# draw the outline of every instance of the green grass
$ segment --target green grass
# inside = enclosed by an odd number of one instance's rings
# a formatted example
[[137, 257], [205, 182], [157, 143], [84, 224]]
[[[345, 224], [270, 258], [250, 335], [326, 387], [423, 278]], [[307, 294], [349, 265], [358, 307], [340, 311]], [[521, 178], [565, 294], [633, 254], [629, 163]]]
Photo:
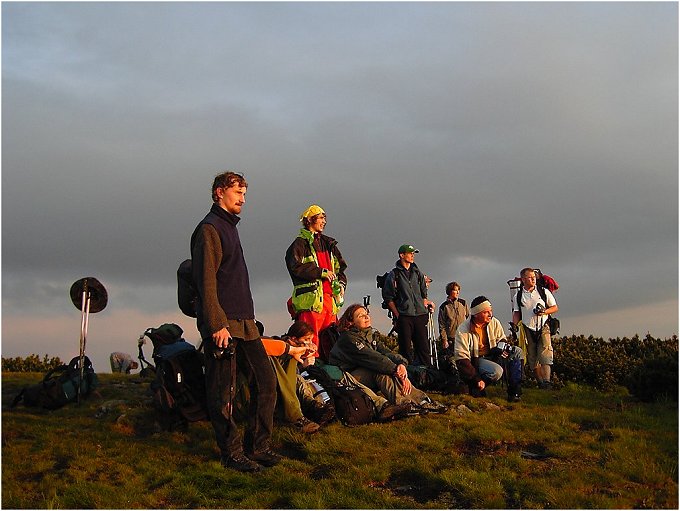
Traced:
[[[22, 385], [38, 382], [38, 373], [2, 373], [2, 508], [94, 508], [117, 509], [170, 508], [312, 509], [529, 508], [678, 508], [678, 410], [676, 402], [641, 403], [630, 397], [623, 388], [607, 394], [570, 383], [560, 390], [526, 389], [521, 403], [507, 405], [501, 388], [490, 388], [489, 398], [475, 400], [467, 396], [434, 396], [454, 407], [446, 414], [410, 418], [402, 421], [348, 428], [336, 423], [309, 437], [282, 425], [275, 427], [274, 448], [286, 456], [282, 464], [253, 476], [222, 469], [210, 423], [192, 423], [187, 433], [159, 431], [146, 389], [138, 376], [100, 374], [100, 395], [55, 411], [7, 407]], [[460, 416], [455, 409], [464, 403], [472, 412]], [[542, 457], [531, 460], [529, 452]]]

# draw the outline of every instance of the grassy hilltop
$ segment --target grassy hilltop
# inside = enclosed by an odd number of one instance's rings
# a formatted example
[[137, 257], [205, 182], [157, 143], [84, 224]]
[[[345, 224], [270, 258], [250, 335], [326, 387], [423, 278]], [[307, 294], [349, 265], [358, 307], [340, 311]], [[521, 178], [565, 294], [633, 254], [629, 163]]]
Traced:
[[275, 427], [274, 447], [287, 457], [280, 465], [253, 476], [221, 468], [210, 423], [192, 423], [187, 433], [159, 431], [147, 392], [148, 384], [137, 375], [100, 375], [99, 395], [52, 412], [28, 408], [8, 409], [11, 399], [23, 385], [39, 382], [40, 373], [2, 373], [2, 508], [218, 508], [341, 508], [358, 509], [397, 508], [678, 508], [678, 410], [676, 402], [641, 403], [620, 386], [606, 393], [573, 382], [558, 390], [544, 391], [527, 387], [521, 403], [507, 405], [502, 388], [490, 388], [489, 397], [475, 400], [467, 396], [434, 396], [453, 407], [447, 414], [411, 418], [387, 424], [374, 424], [347, 429], [336, 422], [309, 437], [281, 424]]

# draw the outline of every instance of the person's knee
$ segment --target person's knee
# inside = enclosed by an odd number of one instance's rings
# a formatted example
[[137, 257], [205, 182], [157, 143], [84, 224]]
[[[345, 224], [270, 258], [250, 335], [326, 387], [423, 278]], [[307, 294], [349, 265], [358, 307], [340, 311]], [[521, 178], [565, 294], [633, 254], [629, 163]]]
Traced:
[[487, 362], [482, 369], [480, 366], [480, 376], [486, 381], [491, 382], [495, 382], [499, 381], [502, 377], [503, 373], [503, 368], [498, 364], [490, 362]]
[[499, 381], [502, 377], [503, 375], [503, 371], [502, 367], [498, 366], [490, 373], [487, 373], [486, 377], [490, 380], [490, 381], [495, 382]]

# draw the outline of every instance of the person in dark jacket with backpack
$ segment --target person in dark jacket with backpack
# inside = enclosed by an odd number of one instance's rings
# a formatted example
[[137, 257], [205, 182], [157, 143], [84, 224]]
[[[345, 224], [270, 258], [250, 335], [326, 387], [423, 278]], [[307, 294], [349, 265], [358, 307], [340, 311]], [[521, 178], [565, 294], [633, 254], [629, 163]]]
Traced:
[[529, 368], [534, 370], [540, 389], [549, 389], [551, 385], [551, 369], [553, 362], [553, 352], [548, 316], [558, 312], [558, 306], [552, 293], [547, 289], [537, 285], [536, 271], [532, 268], [528, 267], [521, 270], [520, 276], [523, 286], [519, 289], [513, 304], [513, 323], [519, 327], [520, 323], [526, 338], [527, 354], [527, 361]]
[[407, 369], [408, 361], [402, 356], [393, 352], [384, 345], [386, 337], [372, 327], [369, 312], [361, 304], [353, 304], [346, 309], [339, 322], [340, 336], [330, 352], [330, 363], [338, 366], [352, 375], [361, 383], [374, 391], [381, 392], [391, 405], [401, 405], [409, 403], [416, 409], [440, 412], [447, 410], [445, 406], [432, 401], [427, 394], [413, 386], [408, 377]]
[[427, 298], [428, 294], [425, 276], [414, 262], [415, 254], [420, 251], [409, 244], [403, 244], [398, 249], [399, 259], [395, 264], [395, 268], [388, 274], [382, 289], [382, 298], [392, 316], [398, 338], [400, 354], [406, 358], [409, 364], [433, 365], [430, 356], [430, 348], [427, 327], [429, 313], [434, 312], [435, 304]]
[[[192, 273], [197, 289], [197, 326], [202, 338], [205, 352], [206, 368], [207, 403], [223, 466], [244, 472], [257, 472], [264, 466], [274, 466], [281, 458], [271, 450], [270, 443], [273, 427], [273, 417], [276, 400], [276, 377], [264, 347], [256, 324], [248, 272], [237, 228], [247, 189], [247, 183], [241, 174], [226, 172], [215, 177], [212, 189], [213, 204], [209, 212], [196, 228], [191, 238]], [[237, 363], [239, 368], [248, 378], [251, 396], [246, 436], [242, 441], [232, 411], [232, 403], [236, 380]]]

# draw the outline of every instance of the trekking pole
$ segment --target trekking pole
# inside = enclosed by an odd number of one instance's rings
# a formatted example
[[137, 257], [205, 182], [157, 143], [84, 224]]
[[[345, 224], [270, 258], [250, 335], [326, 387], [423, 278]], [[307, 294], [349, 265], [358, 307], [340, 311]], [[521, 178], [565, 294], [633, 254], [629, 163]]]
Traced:
[[429, 310], [428, 325], [428, 335], [430, 343], [430, 357], [432, 365], [439, 369], [437, 348], [436, 343], [436, 332], [434, 327], [433, 314], [432, 310]]
[[81, 305], [81, 329], [80, 340], [79, 363], [79, 369], [80, 371], [78, 388], [77, 389], [77, 404], [80, 404], [81, 391], [84, 373], [84, 358], [88, 325], [88, 321], [90, 308], [90, 295], [86, 280], [83, 286]]
[[89, 323], [89, 314], [99, 312], [106, 307], [108, 299], [108, 295], [105, 288], [96, 278], [88, 277], [79, 280], [73, 283], [70, 289], [70, 297], [75, 307], [81, 310], [81, 327], [79, 347], [79, 361], [80, 379], [77, 390], [77, 403], [80, 404], [81, 391], [83, 383], [84, 371], [84, 364], [87, 332]]

